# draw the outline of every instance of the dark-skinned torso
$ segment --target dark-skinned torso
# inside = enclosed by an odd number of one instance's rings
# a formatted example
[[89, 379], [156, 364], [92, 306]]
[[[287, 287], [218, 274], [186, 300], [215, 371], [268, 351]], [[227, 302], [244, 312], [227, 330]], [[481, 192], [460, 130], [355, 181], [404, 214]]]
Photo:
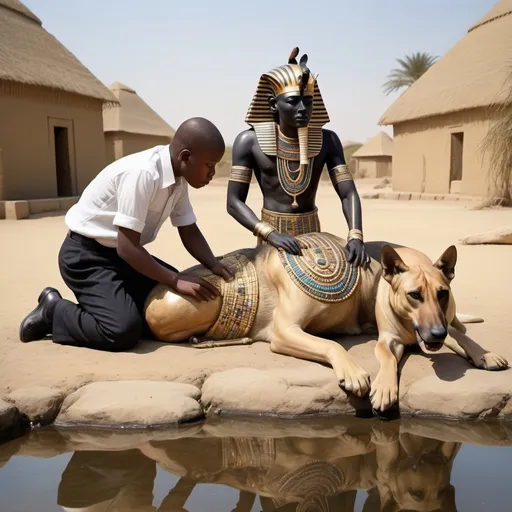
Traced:
[[[316, 206], [315, 202], [318, 186], [325, 166], [329, 169], [345, 163], [342, 145], [337, 135], [330, 130], [322, 129], [323, 139], [321, 151], [314, 159], [311, 180], [308, 187], [301, 195], [297, 196], [298, 207], [292, 209], [293, 197], [287, 194], [280, 184], [277, 170], [276, 157], [264, 154], [259, 146], [256, 134], [253, 129], [248, 129], [237, 136], [233, 148], [233, 165], [251, 168], [261, 189], [263, 197], [263, 207], [269, 210], [282, 213], [303, 213], [312, 211]], [[240, 183], [230, 182], [230, 193], [236, 193], [246, 189], [247, 185]], [[299, 161], [288, 161], [290, 171], [298, 171]]]

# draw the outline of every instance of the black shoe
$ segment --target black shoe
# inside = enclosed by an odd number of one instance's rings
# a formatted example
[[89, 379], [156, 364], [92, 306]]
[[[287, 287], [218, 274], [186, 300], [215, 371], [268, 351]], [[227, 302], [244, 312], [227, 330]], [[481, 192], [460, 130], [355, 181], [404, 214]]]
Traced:
[[19, 333], [19, 337], [22, 342], [28, 342], [43, 339], [52, 332], [52, 328], [53, 312], [58, 301], [62, 299], [61, 295], [55, 288], [47, 287], [41, 293], [38, 298], [38, 306], [30, 313], [25, 317], [21, 323]]

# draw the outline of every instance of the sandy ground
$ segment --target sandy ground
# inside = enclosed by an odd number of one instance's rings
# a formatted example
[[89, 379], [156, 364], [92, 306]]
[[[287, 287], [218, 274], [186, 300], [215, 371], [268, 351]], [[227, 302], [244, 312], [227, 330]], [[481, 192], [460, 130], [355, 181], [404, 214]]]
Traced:
[[[35, 305], [38, 294], [44, 286], [55, 285], [67, 299], [75, 300], [61, 279], [57, 264], [58, 251], [67, 230], [62, 213], [19, 221], [0, 220], [1, 253], [0, 296], [0, 396], [16, 388], [37, 384], [58, 387], [68, 392], [92, 380], [148, 379], [199, 382], [215, 368], [219, 369], [238, 366], [301, 367], [310, 363], [272, 354], [266, 344], [259, 343], [249, 347], [231, 347], [213, 351], [197, 350], [184, 346], [166, 346], [156, 343], [143, 343], [134, 353], [107, 354], [85, 349], [59, 346], [49, 341], [22, 344], [18, 339], [19, 322]], [[367, 200], [363, 202], [365, 240], [387, 240], [415, 247], [435, 259], [450, 245], [463, 236], [512, 224], [511, 210], [473, 210], [474, 203], [411, 201]], [[484, 345], [499, 351], [512, 362], [512, 324], [510, 320], [510, 290], [512, 286], [511, 262], [512, 246], [467, 246], [457, 245], [459, 256], [453, 287], [458, 304], [458, 311], [477, 315], [485, 318], [485, 323], [470, 326], [470, 334]], [[239, 248], [255, 246], [255, 238], [225, 212], [225, 182], [212, 185], [207, 189], [190, 191], [199, 225], [215, 253], [220, 254]], [[176, 230], [167, 221], [156, 241], [147, 247], [153, 254], [183, 269], [195, 263], [181, 244]], [[317, 201], [323, 230], [344, 236], [347, 230], [338, 199], [329, 182], [321, 185]], [[248, 202], [258, 213], [261, 207], [258, 188], [253, 185]]]

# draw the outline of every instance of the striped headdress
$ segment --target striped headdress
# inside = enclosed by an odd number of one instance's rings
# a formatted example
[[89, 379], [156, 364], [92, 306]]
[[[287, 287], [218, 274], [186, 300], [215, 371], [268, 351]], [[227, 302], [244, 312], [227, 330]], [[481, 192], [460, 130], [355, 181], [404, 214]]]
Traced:
[[293, 92], [313, 97], [313, 107], [312, 116], [308, 126], [308, 154], [310, 158], [320, 153], [322, 142], [322, 126], [330, 121], [317, 81], [306, 65], [307, 61], [307, 55], [303, 56], [298, 64], [296, 60], [299, 49], [294, 48], [286, 65], [280, 66], [261, 75], [256, 91], [248, 110], [245, 121], [255, 129], [259, 144], [263, 152], [268, 155], [276, 155], [276, 123], [268, 101], [269, 96], [273, 95], [277, 97], [281, 94]]

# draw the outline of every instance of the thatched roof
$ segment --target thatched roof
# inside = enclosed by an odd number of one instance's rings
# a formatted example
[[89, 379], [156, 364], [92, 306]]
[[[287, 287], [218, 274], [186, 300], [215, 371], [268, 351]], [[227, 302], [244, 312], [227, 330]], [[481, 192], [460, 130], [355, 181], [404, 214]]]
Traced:
[[111, 101], [117, 103], [116, 99], [104, 85], [71, 53], [53, 36], [43, 28], [41, 20], [18, 0], [0, 0], [0, 80], [47, 87], [98, 99], [107, 102]]
[[355, 152], [352, 156], [354, 158], [368, 157], [385, 156], [392, 156], [393, 142], [390, 136], [386, 133], [381, 131]]
[[104, 109], [103, 118], [104, 132], [114, 132], [119, 131], [149, 135], [173, 137], [175, 132], [146, 102], [136, 94], [136, 91], [118, 82], [114, 82], [109, 88], [119, 101], [119, 105], [112, 108]]
[[491, 106], [505, 101], [507, 90], [503, 87], [512, 62], [512, 0], [501, 0], [482, 18], [469, 29], [465, 36], [392, 104], [379, 120], [379, 124], [384, 125], [474, 108]]

